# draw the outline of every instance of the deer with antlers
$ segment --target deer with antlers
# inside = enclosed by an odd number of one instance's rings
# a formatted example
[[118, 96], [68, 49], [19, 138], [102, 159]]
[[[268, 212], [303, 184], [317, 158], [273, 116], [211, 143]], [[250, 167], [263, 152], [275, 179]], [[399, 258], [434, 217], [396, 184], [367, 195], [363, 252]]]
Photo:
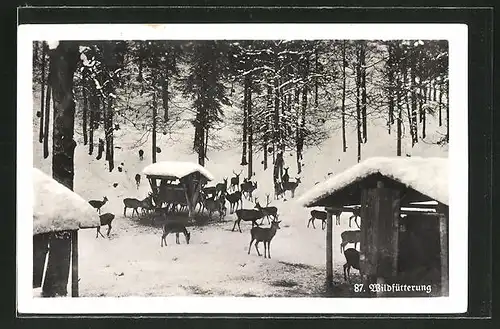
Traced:
[[255, 205], [254, 209], [260, 210], [263, 214], [263, 216], [260, 224], [262, 225], [263, 222], [266, 217], [270, 225], [270, 221], [269, 217], [272, 216], [273, 220], [277, 220], [278, 215], [278, 211], [277, 207], [273, 206], [269, 206], [270, 203], [269, 198], [269, 194], [266, 194], [266, 205], [267, 206], [263, 207], [259, 204], [257, 197], [255, 201]]
[[241, 170], [238, 174], [234, 172], [234, 170], [233, 169], [233, 173], [235, 176], [231, 178], [230, 185], [231, 192], [232, 191], [239, 190], [240, 184], [240, 175], [242, 174], [243, 170]]

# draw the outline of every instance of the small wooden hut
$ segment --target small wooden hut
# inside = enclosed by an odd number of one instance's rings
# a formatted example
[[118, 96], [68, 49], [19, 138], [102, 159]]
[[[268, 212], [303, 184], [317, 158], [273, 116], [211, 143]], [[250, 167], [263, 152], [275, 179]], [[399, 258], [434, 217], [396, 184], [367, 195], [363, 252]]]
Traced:
[[[378, 157], [365, 160], [317, 185], [302, 195], [299, 201], [306, 207], [322, 206], [328, 209], [337, 208], [350, 213], [353, 206], [359, 206], [361, 219], [360, 234], [360, 271], [365, 283], [399, 283], [410, 277], [414, 280], [419, 280], [414, 276], [405, 276], [409, 268], [415, 269], [423, 267], [437, 269], [441, 297], [448, 294], [448, 158], [382, 158]], [[328, 211], [326, 244], [327, 281], [331, 282], [333, 278], [332, 226], [332, 214]], [[385, 296], [383, 292], [377, 296]]]
[[169, 161], [164, 161], [151, 164], [144, 168], [143, 172], [149, 180], [156, 206], [161, 207], [163, 203], [177, 203], [184, 202], [188, 209], [190, 220], [194, 215], [194, 209], [198, 201], [201, 189], [210, 181], [215, 177], [205, 168], [198, 164], [189, 162]]
[[[33, 208], [33, 288], [42, 287], [42, 297], [66, 296], [70, 267], [71, 263], [71, 293], [72, 297], [78, 297], [78, 229], [83, 228], [94, 228], [100, 225], [100, 220], [95, 210], [81, 197], [38, 169], [33, 168], [34, 203]], [[48, 254], [47, 266], [45, 267], [47, 255]]]

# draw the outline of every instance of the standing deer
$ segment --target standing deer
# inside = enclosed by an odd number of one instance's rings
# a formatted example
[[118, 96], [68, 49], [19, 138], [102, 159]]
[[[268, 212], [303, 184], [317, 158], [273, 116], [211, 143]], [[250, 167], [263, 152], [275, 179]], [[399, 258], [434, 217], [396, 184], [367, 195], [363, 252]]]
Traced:
[[253, 192], [257, 189], [257, 182], [246, 181], [240, 185], [242, 193], [248, 200], [252, 201], [252, 196]]
[[140, 185], [141, 178], [140, 174], [136, 174], [135, 176], [135, 180], [137, 189], [139, 189], [139, 185]]
[[344, 273], [344, 277], [345, 281], [349, 282], [349, 277], [351, 266], [355, 269], [360, 270], [360, 254], [357, 250], [353, 248], [348, 248], [350, 249], [345, 250], [344, 254], [346, 259], [346, 263], [343, 266]]
[[217, 195], [220, 191], [221, 194], [226, 194], [227, 190], [227, 184], [228, 178], [224, 178], [223, 181], [223, 183], [218, 183], [216, 186], [216, 193]]
[[100, 210], [104, 204], [108, 201], [108, 198], [105, 196], [104, 196], [102, 201], [98, 200], [90, 200], [89, 203], [93, 208], [97, 209], [97, 211], [100, 215]]
[[230, 205], [230, 214], [234, 213], [236, 207], [237, 210], [238, 208], [238, 203], [240, 206], [240, 210], [242, 201], [241, 198], [242, 198], [242, 194], [240, 191], [236, 191], [236, 192], [227, 195], [226, 198], [229, 201]]
[[355, 223], [356, 224], [358, 228], [360, 228], [360, 224], [359, 226], [357, 219], [358, 217], [361, 218], [360, 215], [360, 207], [356, 207], [352, 209], [352, 216], [349, 217], [349, 226], [351, 229], [351, 220], [354, 219]]
[[221, 201], [222, 195], [221, 198], [216, 198], [215, 196], [213, 197], [205, 200], [205, 207], [209, 212], [209, 218], [211, 218], [213, 212], [217, 211], [218, 213], [219, 211], [219, 220], [223, 220], [222, 219], [224, 215], [224, 210], [225, 206], [224, 206]]
[[267, 218], [268, 222], [270, 225], [270, 221], [269, 217], [271, 216], [273, 217], [273, 221], [277, 220], [278, 214], [277, 215], [278, 210], [277, 207], [273, 206], [269, 206], [269, 195], [267, 195], [267, 203], [265, 207], [262, 207], [256, 199], [256, 203], [254, 209], [260, 210], [263, 214], [264, 215], [262, 219], [260, 224], [262, 224], [264, 220], [264, 218]]
[[280, 229], [279, 223], [282, 221], [275, 221], [273, 220], [269, 228], [253, 227], [251, 230], [251, 240], [249, 245], [248, 254], [250, 254], [251, 247], [253, 242], [255, 241], [255, 248], [259, 256], [261, 256], [258, 247], [258, 242], [264, 242], [264, 257], [267, 258], [266, 253], [271, 259], [270, 248], [270, 244], [272, 240], [276, 233], [277, 229]]
[[311, 217], [308, 221], [307, 228], [312, 223], [313, 228], [315, 229], [314, 221], [316, 220], [320, 220], [322, 223], [322, 229], [323, 231], [326, 225], [327, 213], [328, 212], [323, 211], [315, 210], [310, 211]]
[[255, 226], [259, 226], [256, 221], [260, 219], [264, 216], [262, 211], [254, 209], [240, 209], [236, 210], [237, 219], [236, 219], [232, 230], [233, 232], [237, 224], [238, 226], [239, 232], [242, 233], [240, 225], [241, 220], [245, 221], [249, 222], [248, 221], [252, 222], [252, 228]]
[[291, 197], [294, 198], [295, 191], [300, 183], [301, 183], [301, 181], [299, 177], [297, 177], [295, 182], [286, 182], [288, 183], [283, 182], [283, 190], [284, 190], [283, 194], [285, 194], [286, 191], [290, 191], [291, 193]]
[[134, 198], [126, 198], [123, 200], [124, 206], [124, 217], [126, 217], [126, 210], [127, 208], [131, 208], [133, 209], [132, 216], [133, 218], [134, 212], [139, 216], [138, 209], [138, 208], [143, 206], [142, 201]]
[[241, 170], [239, 174], [236, 174], [233, 169], [233, 171], [234, 177], [232, 177], [230, 183], [231, 183], [230, 187], [232, 191], [235, 191], [237, 189], [239, 190], [240, 175], [242, 174], [243, 170]]
[[96, 238], [98, 238], [99, 233], [104, 239], [104, 237], [100, 231], [100, 227], [101, 226], [107, 225], [108, 226], [107, 235], [109, 237], [112, 226], [111, 225], [112, 222], [115, 217], [115, 215], [111, 213], [107, 213], [100, 215], [100, 226], [98, 226], [97, 227]]
[[356, 248], [356, 244], [360, 242], [360, 238], [361, 232], [360, 230], [351, 231], [353, 230], [350, 231], [345, 231], [341, 233], [341, 237], [342, 241], [340, 245], [341, 249], [341, 253], [344, 251], [345, 247], [348, 243], [352, 243], [354, 244], [354, 248]]
[[289, 167], [285, 167], [284, 170], [285, 172], [282, 177], [282, 181], [283, 183], [287, 183], [289, 182], [289, 178], [290, 178], [288, 173]]
[[176, 244], [180, 244], [179, 237], [179, 233], [183, 233], [185, 237], [186, 243], [187, 244], [189, 244], [190, 238], [190, 234], [187, 230], [183, 221], [181, 220], [166, 220], [166, 221], [163, 226], [163, 231], [161, 239], [161, 247], [163, 247], [163, 242], [167, 247], [167, 243], [166, 239], [167, 235], [171, 233], [175, 233], [176, 235]]

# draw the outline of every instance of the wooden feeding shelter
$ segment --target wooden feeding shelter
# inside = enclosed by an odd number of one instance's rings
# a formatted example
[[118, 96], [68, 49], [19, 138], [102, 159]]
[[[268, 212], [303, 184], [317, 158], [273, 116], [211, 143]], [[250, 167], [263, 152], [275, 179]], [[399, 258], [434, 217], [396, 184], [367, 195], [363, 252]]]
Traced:
[[[365, 283], [400, 283], [407, 279], [418, 282], [420, 273], [424, 277], [423, 267], [436, 274], [441, 297], [448, 295], [448, 167], [448, 158], [422, 158], [418, 157], [404, 158], [384, 158], [378, 157], [365, 160], [317, 185], [302, 195], [298, 201], [305, 207], [325, 207], [327, 211], [333, 208], [352, 213], [352, 207], [360, 207], [361, 224], [360, 229], [360, 272]], [[326, 257], [327, 282], [331, 283], [333, 278], [332, 235], [333, 226], [331, 212], [327, 212]], [[379, 292], [376, 296], [384, 296], [385, 292]]]
[[[69, 273], [71, 262], [71, 297], [78, 297], [78, 229], [83, 228], [94, 228], [100, 226], [100, 219], [95, 210], [81, 197], [38, 169], [33, 168], [34, 203], [33, 208], [33, 288], [38, 288], [42, 286], [42, 297], [66, 296]], [[48, 259], [46, 268], [45, 268], [47, 253]]]
[[198, 164], [189, 162], [171, 161], [164, 161], [151, 164], [144, 168], [143, 172], [149, 180], [156, 206], [161, 207], [163, 203], [170, 204], [170, 203], [185, 204], [189, 212], [189, 218], [192, 219], [194, 215], [194, 209], [198, 201], [201, 189], [210, 181], [215, 177], [205, 168]]

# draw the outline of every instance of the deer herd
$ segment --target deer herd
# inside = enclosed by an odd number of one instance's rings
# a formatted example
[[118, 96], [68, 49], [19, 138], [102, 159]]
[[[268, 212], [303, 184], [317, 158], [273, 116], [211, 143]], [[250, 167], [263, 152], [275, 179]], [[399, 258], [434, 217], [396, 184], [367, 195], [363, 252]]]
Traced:
[[[253, 243], [257, 252], [261, 256], [258, 247], [259, 242], [264, 242], [264, 258], [271, 258], [270, 245], [272, 240], [280, 226], [278, 208], [270, 205], [270, 194], [266, 194], [266, 206], [261, 205], [258, 198], [253, 195], [259, 184], [246, 178], [240, 183], [241, 170], [238, 174], [233, 170], [233, 178], [225, 178], [214, 186], [207, 186], [201, 189], [197, 203], [193, 209], [199, 213], [206, 210], [210, 219], [214, 213], [218, 213], [219, 222], [227, 215], [226, 201], [229, 202], [229, 214], [237, 214], [231, 231], [235, 231], [236, 225], [240, 234], [242, 231], [240, 225], [241, 221], [246, 222], [251, 222], [252, 227], [250, 231], [251, 237], [248, 253], [249, 255]], [[151, 191], [144, 199], [128, 198], [123, 198], [123, 216], [127, 217], [127, 209], [132, 209], [131, 217], [135, 214], [139, 217], [139, 207], [143, 216], [153, 212], [152, 221], [159, 217], [164, 219], [162, 227], [161, 247], [168, 245], [166, 239], [169, 233], [176, 233], [176, 243], [180, 245], [179, 236], [182, 232], [188, 245], [192, 234], [186, 229], [186, 221], [181, 219], [167, 219], [167, 214], [169, 210], [173, 212], [185, 210], [187, 203], [184, 197], [172, 201], [164, 208], [159, 209], [154, 204], [160, 204]], [[344, 278], [348, 280], [349, 271], [351, 267], [359, 269], [359, 253], [356, 249], [356, 245], [360, 242], [360, 230], [348, 230], [341, 233], [341, 240], [340, 251], [344, 253], [347, 262], [344, 266]], [[291, 182], [287, 166], [281, 179], [275, 178], [274, 183], [274, 200], [286, 197], [286, 191], [290, 191], [290, 196], [294, 198], [295, 192], [301, 181], [298, 176]], [[328, 213], [335, 217], [335, 224], [340, 226], [340, 216], [345, 209], [327, 208], [326, 211], [312, 210], [307, 223], [307, 229], [311, 224], [315, 230], [315, 221], [321, 221], [322, 230], [325, 230]], [[108, 225], [107, 236], [109, 237], [115, 215], [110, 213], [100, 215], [100, 227]], [[89, 204], [100, 214], [102, 208], [109, 200], [106, 196], [101, 200], [90, 200]], [[360, 228], [358, 221], [360, 217], [360, 207], [355, 207], [348, 210], [353, 213], [349, 218], [349, 228], [353, 219], [358, 228]], [[254, 204], [253, 208], [243, 209], [243, 203], [244, 198]], [[140, 182], [140, 174], [135, 175], [135, 181], [138, 189]], [[354, 248], [344, 249], [348, 243], [354, 244]], [[96, 238], [100, 235], [104, 237], [97, 226]], [[266, 219], [269, 227], [261, 227]]]

